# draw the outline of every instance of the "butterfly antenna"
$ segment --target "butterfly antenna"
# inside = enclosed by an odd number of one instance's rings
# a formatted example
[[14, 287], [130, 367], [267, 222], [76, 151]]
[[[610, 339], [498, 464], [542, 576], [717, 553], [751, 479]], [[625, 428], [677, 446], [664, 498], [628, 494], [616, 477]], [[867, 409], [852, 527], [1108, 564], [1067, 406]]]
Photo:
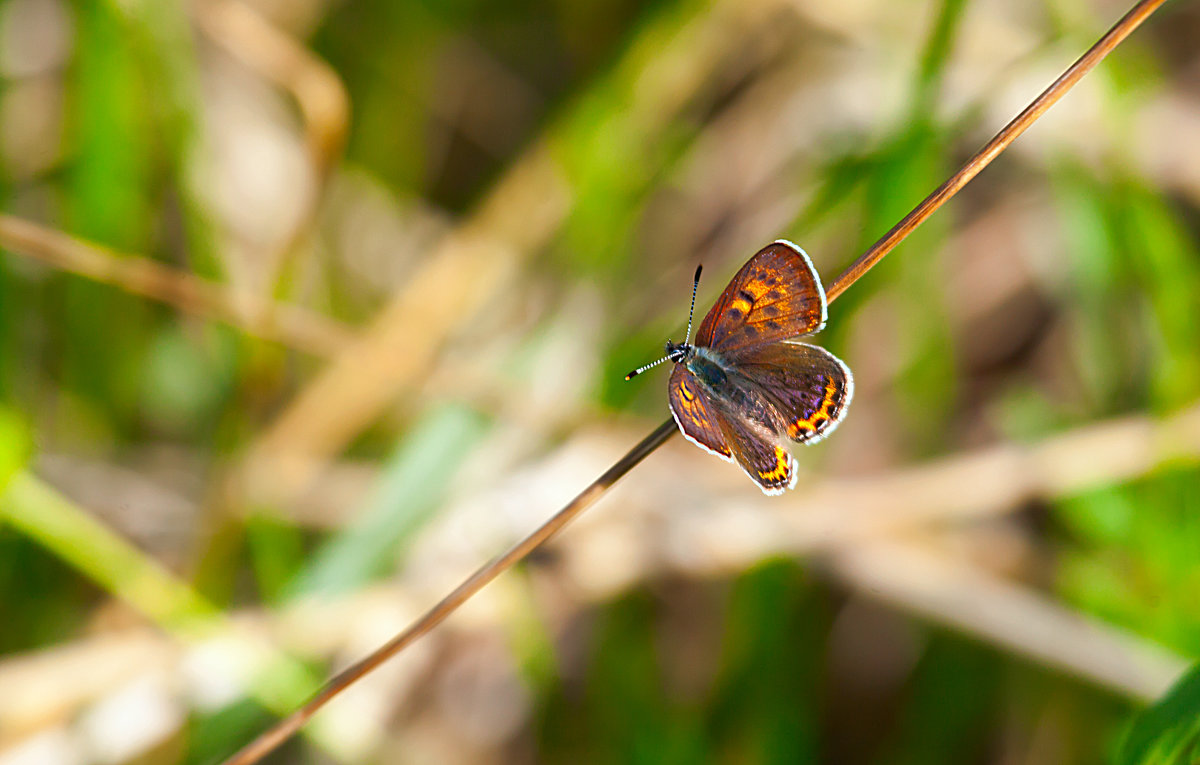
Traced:
[[656, 366], [668, 360], [671, 357], [664, 357], [634, 370], [626, 375], [624, 379], [627, 381], [647, 370]]
[[691, 301], [691, 305], [689, 309], [689, 317], [688, 321], [687, 332], [684, 343], [686, 345], [690, 343], [695, 302], [697, 291], [702, 269], [702, 265], [698, 265], [694, 276], [693, 291]]
[[[693, 288], [687, 330], [687, 335], [684, 343], [685, 347], [690, 341], [692, 329], [692, 324], [695, 302], [698, 286], [702, 269], [702, 265], [698, 265], [694, 275]], [[666, 356], [646, 365], [642, 366], [627, 374], [624, 379], [627, 381], [647, 370], [652, 368], [670, 359], [672, 356]]]

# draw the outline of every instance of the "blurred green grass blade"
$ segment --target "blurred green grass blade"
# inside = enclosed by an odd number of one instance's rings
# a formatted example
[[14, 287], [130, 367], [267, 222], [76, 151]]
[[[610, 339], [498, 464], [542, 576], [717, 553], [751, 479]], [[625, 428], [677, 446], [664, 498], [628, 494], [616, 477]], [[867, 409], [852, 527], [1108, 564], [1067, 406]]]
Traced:
[[107, 3], [91, 2], [78, 5], [76, 59], [73, 63], [68, 116], [75, 150], [71, 171], [68, 202], [76, 234], [122, 250], [143, 251], [152, 226], [151, 192], [154, 154], [146, 149], [154, 145], [148, 111], [149, 99], [133, 49], [128, 44], [128, 28], [114, 7]]
[[[949, 230], [948, 211], [921, 225], [901, 246], [922, 256], [890, 258], [896, 264], [891, 271], [901, 288], [900, 330], [910, 352], [898, 381], [910, 424], [909, 430], [927, 449], [932, 447], [955, 408], [957, 381], [954, 347], [942, 294], [942, 271], [937, 255]], [[943, 0], [923, 48], [911, 95], [912, 108], [901, 132], [881, 150], [866, 188], [866, 220], [872, 237], [887, 231], [947, 176], [950, 163], [947, 156], [952, 145], [951, 132], [936, 121], [934, 113], [946, 67], [958, 36], [965, 7], [964, 0]]]
[[3, 496], [10, 481], [27, 464], [33, 449], [32, 438], [24, 421], [10, 408], [0, 405], [0, 496]]
[[948, 764], [975, 761], [974, 752], [987, 720], [995, 716], [999, 696], [997, 692], [1003, 683], [1005, 667], [989, 649], [949, 633], [935, 631], [922, 647], [921, 656], [908, 682], [898, 724], [876, 761], [909, 765]]
[[730, 752], [729, 762], [773, 763], [816, 762], [820, 755], [820, 664], [828, 649], [829, 612], [817, 588], [813, 587], [804, 571], [792, 561], [771, 561], [743, 574], [734, 582], [724, 620], [723, 654], [719, 677], [708, 705], [709, 750]]
[[[198, 103], [190, 29], [179, 2], [91, 2], [75, 6], [76, 50], [67, 79], [66, 129], [71, 148], [63, 201], [72, 232], [121, 250], [154, 252], [160, 245], [162, 212], [179, 202], [184, 230], [192, 246], [193, 264], [204, 262], [206, 229], [192, 200], [187, 170], [197, 145]], [[90, 282], [70, 279], [61, 284], [65, 305], [55, 340], [63, 345], [63, 379], [91, 405], [117, 413], [112, 425], [116, 434], [136, 426], [139, 409], [139, 375], [157, 308]]]
[[[907, 429], [919, 451], [931, 449], [955, 408], [957, 383], [954, 346], [943, 294], [943, 270], [938, 256], [950, 226], [949, 211], [943, 211], [913, 232], [871, 275], [876, 288], [889, 284], [895, 297], [899, 336], [906, 353], [898, 380], [899, 402], [906, 416]], [[875, 170], [865, 186], [865, 231], [874, 236], [887, 230], [946, 176], [948, 135], [929, 121], [912, 125], [881, 149], [875, 161]], [[864, 299], [871, 291], [858, 289], [861, 293], [855, 299]]]
[[1135, 368], [1128, 357], [1129, 307], [1122, 300], [1122, 293], [1131, 279], [1122, 262], [1119, 239], [1111, 224], [1115, 214], [1109, 185], [1098, 183], [1093, 173], [1071, 161], [1065, 161], [1052, 171], [1054, 198], [1070, 270], [1070, 285], [1061, 296], [1067, 316], [1071, 362], [1077, 373], [1085, 399], [1084, 405], [1098, 414], [1113, 413], [1128, 379], [1122, 370]]
[[254, 576], [263, 600], [269, 603], [278, 603], [284, 600], [291, 583], [302, 568], [306, 557], [303, 531], [288, 520], [271, 514], [259, 513], [247, 518], [244, 530]]
[[181, 627], [208, 620], [216, 610], [157, 563], [31, 474], [23, 472], [13, 477], [6, 492], [0, 498], [0, 517], [87, 576], [98, 585], [126, 601], [156, 622]]
[[[114, 9], [106, 3], [91, 2], [77, 5], [75, 57], [68, 74], [65, 112], [67, 137], [72, 147], [63, 200], [68, 225], [74, 234], [123, 250], [146, 251], [154, 228], [155, 158], [147, 148], [155, 145], [149, 114], [149, 98], [133, 51], [128, 44], [127, 26]], [[66, 279], [61, 282], [61, 320], [53, 327], [61, 350], [62, 376], [68, 387], [110, 414], [112, 427], [119, 433], [136, 415], [138, 391], [135, 379], [127, 371], [139, 364], [141, 340], [146, 336], [150, 309], [139, 301], [86, 280]]]
[[[28, 472], [18, 472], [11, 480], [7, 489], [0, 497], [0, 518], [103, 588], [141, 612], [149, 619], [184, 638], [192, 639], [220, 631], [232, 633], [233, 629], [220, 612], [181, 580], [59, 493]], [[247, 647], [258, 652], [256, 670], [248, 689], [253, 698], [276, 713], [288, 713], [318, 687], [319, 678], [293, 658], [264, 644]]]
[[1200, 324], [1197, 320], [1197, 297], [1200, 293], [1200, 261], [1197, 257], [1198, 245], [1185, 224], [1162, 197], [1132, 180], [1123, 191], [1124, 202], [1120, 209], [1123, 224], [1121, 232], [1131, 269], [1143, 286], [1158, 342], [1152, 352], [1157, 358], [1148, 371], [1156, 404], [1167, 409], [1178, 407], [1193, 400], [1200, 387]]
[[137, 67], [144, 89], [154, 96], [146, 99], [148, 118], [160, 143], [162, 154], [158, 159], [177, 197], [189, 253], [189, 266], [198, 273], [212, 277], [219, 277], [223, 270], [216, 259], [212, 230], [208, 216], [193, 191], [192, 165], [199, 151], [201, 141], [200, 86], [193, 32], [185, 4], [179, 0], [109, 0], [108, 6], [125, 21], [126, 37], [134, 43]]
[[928, 119], [935, 108], [941, 86], [954, 45], [967, 0], [944, 0], [939, 11], [922, 53], [912, 100], [911, 120]]
[[446, 405], [426, 414], [403, 441], [386, 464], [374, 493], [353, 523], [338, 533], [312, 556], [312, 562], [289, 589], [291, 595], [340, 592], [364, 584], [387, 570], [396, 559], [399, 547], [429, 520], [445, 498], [463, 463], [463, 457], [484, 430], [484, 421], [473, 411], [458, 405]]
[[517, 662], [521, 675], [527, 686], [536, 691], [538, 695], [544, 695], [558, 682], [562, 660], [556, 640], [557, 634], [540, 600], [535, 578], [537, 573], [535, 568], [526, 564], [513, 569], [509, 576], [516, 584], [512, 616], [504, 623], [506, 641]]
[[1100, 545], [1118, 545], [1130, 541], [1139, 509], [1130, 492], [1124, 486], [1109, 486], [1093, 490], [1083, 495], [1061, 499], [1055, 503], [1057, 519], [1073, 533], [1090, 542]]
[[[690, 81], [705, 74], [706, 57], [693, 54], [691, 47], [709, 48], [709, 59], [729, 41], [714, 42], [706, 14], [729, 14], [729, 10], [707, 0], [678, 0], [655, 6], [637, 26], [613, 68], [585, 91], [548, 132], [555, 155], [577, 198], [559, 238], [558, 249], [570, 267], [593, 278], [619, 281], [638, 250], [633, 241], [643, 210], [643, 202], [661, 172], [674, 164], [699, 130], [692, 120], [679, 118], [689, 98], [704, 90]], [[646, 108], [648, 94], [654, 94], [660, 108]], [[738, 32], [734, 21], [730, 20], [730, 40]]]
[[188, 265], [200, 275], [216, 278], [223, 276], [224, 269], [216, 254], [215, 234], [203, 201], [197, 198], [194, 166], [201, 151], [203, 118], [200, 114], [200, 86], [196, 50], [192, 43], [193, 29], [184, 3], [179, 0], [108, 0], [115, 12], [124, 14], [128, 39], [134, 43], [139, 73], [151, 95], [147, 116], [161, 145], [160, 164], [173, 195], [167, 199], [166, 207], [177, 203], [187, 247]]
[[[943, 0], [922, 50], [921, 62], [911, 86], [910, 107], [907, 115], [875, 151], [853, 154], [828, 166], [827, 185], [814, 199], [817, 204], [803, 217], [809, 220], [837, 201], [834, 193], [848, 194], [856, 188], [851, 173], [863, 174], [861, 214], [863, 238], [858, 249], [864, 249], [945, 179], [950, 164], [948, 155], [953, 144], [952, 131], [938, 123], [933, 114], [947, 62], [957, 41], [965, 7], [963, 0]], [[958, 382], [953, 341], [942, 295], [943, 274], [937, 256], [950, 226], [946, 211], [923, 224], [866, 278], [839, 303], [839, 312], [846, 316], [886, 285], [893, 286], [900, 325], [898, 330], [907, 353], [897, 382], [911, 435], [919, 450], [931, 448], [954, 409]], [[836, 347], [840, 327], [836, 324], [830, 334]], [[920, 253], [915, 257], [905, 256], [901, 251]]]
[[1200, 655], [1200, 617], [1195, 606], [1200, 599], [1200, 582], [1195, 564], [1200, 558], [1200, 498], [1195, 489], [1200, 483], [1200, 470], [1193, 466], [1177, 464], [1128, 484], [1106, 487], [1053, 503], [1055, 517], [1072, 538], [1060, 552], [1056, 575], [1057, 587], [1065, 598], [1083, 610], [1142, 634], [1186, 655]]
[[[311, 40], [316, 52], [326, 58], [341, 76], [348, 90], [353, 111], [346, 153], [352, 163], [366, 167], [402, 195], [433, 194], [431, 176], [436, 171], [437, 155], [428, 148], [436, 132], [431, 123], [431, 109], [442, 94], [436, 74], [440, 53], [457, 30], [443, 18], [450, 4], [364, 0], [345, 6], [331, 6]], [[433, 197], [434, 204], [444, 204], [443, 200]]]
[[1193, 765], [1200, 761], [1200, 665], [1197, 665], [1161, 699], [1135, 717], [1119, 751], [1116, 765]]
[[1195, 321], [1195, 296], [1200, 289], [1200, 263], [1196, 261], [1197, 241], [1167, 201], [1118, 169], [1116, 179], [1099, 184], [1090, 170], [1068, 162], [1055, 173], [1055, 196], [1072, 266], [1071, 287], [1073, 350], [1084, 381], [1100, 406], [1112, 411], [1143, 403], [1148, 392], [1155, 407], [1169, 411], [1192, 400], [1200, 385], [1200, 326]]
[[222, 761], [269, 726], [274, 721], [270, 713], [260, 705], [249, 699], [244, 699], [211, 713], [194, 715], [187, 726], [187, 750], [182, 761], [186, 765], [211, 765]]
[[607, 732], [603, 755], [597, 760], [626, 763], [704, 763], [703, 726], [696, 710], [670, 694], [664, 684], [662, 660], [656, 640], [654, 600], [643, 593], [634, 593], [607, 609], [597, 634], [595, 651], [588, 670], [587, 724]]

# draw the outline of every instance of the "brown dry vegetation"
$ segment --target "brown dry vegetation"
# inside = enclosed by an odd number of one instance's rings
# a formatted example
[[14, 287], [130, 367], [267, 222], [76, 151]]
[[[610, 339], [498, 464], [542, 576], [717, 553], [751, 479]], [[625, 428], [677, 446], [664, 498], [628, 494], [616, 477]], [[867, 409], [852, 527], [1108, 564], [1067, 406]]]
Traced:
[[[292, 3], [221, 0], [176, 4], [2, 0], [0, 13], [0, 763], [215, 762], [303, 700], [331, 673], [392, 636], [477, 566], [539, 524], [664, 418], [664, 376], [620, 380], [682, 326], [694, 264], [706, 264], [701, 305], [758, 245], [782, 235], [801, 243], [830, 278], [939, 183], [1127, 9], [1111, 2], [752, 2]], [[1200, 255], [1200, 63], [1196, 4], [1169, 3], [962, 194], [835, 303], [822, 341], [850, 363], [859, 384], [849, 417], [833, 439], [801, 452], [801, 487], [784, 498], [762, 498], [741, 473], [676, 438], [640, 466], [546, 550], [493, 584], [448, 622], [328, 707], [278, 761], [399, 762], [1091, 762], [1110, 756], [1129, 713], [1164, 691], [1200, 653]]]

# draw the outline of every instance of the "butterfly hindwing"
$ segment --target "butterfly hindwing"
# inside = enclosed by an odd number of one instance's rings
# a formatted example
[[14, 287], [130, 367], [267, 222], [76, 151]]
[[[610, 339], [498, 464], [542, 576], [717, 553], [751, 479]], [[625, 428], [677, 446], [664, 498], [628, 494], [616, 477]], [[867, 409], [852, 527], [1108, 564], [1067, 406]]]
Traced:
[[687, 370], [686, 365], [677, 364], [671, 376], [669, 386], [669, 402], [673, 417], [684, 435], [695, 444], [727, 460], [732, 459], [730, 450], [718, 421], [719, 416], [709, 398], [691, 372]]
[[818, 275], [807, 256], [799, 247], [785, 240], [779, 240], [767, 246], [754, 255], [735, 276], [700, 325], [695, 344], [721, 351], [734, 351], [815, 332], [823, 327], [826, 319], [826, 299]]
[[770, 401], [779, 415], [778, 423], [783, 435], [796, 442], [811, 443], [822, 439], [834, 430], [844, 416], [853, 395], [853, 377], [844, 363], [823, 348], [797, 342], [780, 342], [747, 350], [733, 357], [744, 384], [753, 387], [758, 395]]
[[711, 397], [685, 365], [679, 364], [672, 373], [669, 389], [670, 408], [677, 424], [687, 439], [722, 458], [731, 461], [735, 460], [766, 494], [778, 494], [795, 485], [797, 474], [796, 461], [789, 452], [773, 440], [761, 424], [753, 424]]
[[719, 417], [718, 422], [737, 462], [765, 493], [771, 495], [780, 494], [794, 486], [798, 476], [796, 459], [778, 442], [768, 438], [744, 420], [731, 417]]

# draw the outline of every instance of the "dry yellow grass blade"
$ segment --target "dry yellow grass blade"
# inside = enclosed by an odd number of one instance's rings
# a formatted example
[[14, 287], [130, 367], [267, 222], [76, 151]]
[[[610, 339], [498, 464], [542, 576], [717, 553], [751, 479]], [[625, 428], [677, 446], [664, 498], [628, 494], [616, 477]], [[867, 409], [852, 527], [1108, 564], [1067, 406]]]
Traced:
[[[228, 765], [249, 765], [260, 760], [293, 735], [326, 704], [358, 680], [429, 632], [502, 572], [531, 553], [574, 519], [677, 431], [674, 422], [669, 418], [538, 528], [503, 553], [479, 568], [413, 623], [358, 662], [336, 675], [308, 702], [229, 758]], [[1114, 49], [1165, 1], [1142, 0], [1113, 25], [1105, 34], [951, 176], [854, 261], [827, 289], [831, 302], [865, 274], [910, 233], [960, 190]], [[284, 480], [306, 480], [306, 471], [311, 471], [309, 456], [292, 451]], [[277, 478], [272, 481], [272, 487], [280, 486]], [[274, 460], [269, 467], [280, 467]]]
[[[475, 212], [429, 256], [360, 337], [298, 395], [250, 449], [239, 478], [241, 488], [254, 504], [283, 505], [306, 485], [320, 467], [425, 375], [443, 344], [457, 331], [474, 323], [488, 299], [506, 287], [522, 262], [549, 242], [572, 207], [572, 191], [555, 158], [551, 140], [535, 145], [511, 167]], [[723, 2], [696, 10], [682, 25], [652, 30], [634, 48], [629, 58], [642, 68], [628, 78], [637, 85], [623, 122], [640, 130], [639, 140], [648, 141], [669, 126], [691, 97], [707, 83], [727, 53], [741, 44], [761, 26], [774, 2]], [[653, 47], [653, 56], [638, 48]]]
[[332, 171], [340, 160], [348, 129], [350, 110], [349, 97], [339, 76], [330, 66], [291, 36], [272, 24], [253, 8], [239, 0], [205, 0], [192, 6], [192, 13], [199, 27], [214, 41], [257, 73], [290, 93], [298, 106], [303, 122], [307, 151], [315, 172], [316, 181], [295, 230], [285, 238], [280, 251], [283, 259], [293, 255], [315, 226], [318, 211]]
[[257, 337], [278, 342], [320, 356], [332, 356], [346, 346], [353, 334], [351, 329], [335, 320], [294, 305], [282, 304], [253, 295], [241, 294], [224, 285], [200, 278], [189, 272], [177, 270], [140, 256], [115, 251], [12, 216], [0, 214], [0, 247], [36, 259], [53, 267], [111, 285], [128, 292], [166, 303], [185, 313], [225, 322]]
[[296, 101], [304, 121], [307, 146], [312, 160], [322, 178], [336, 165], [344, 144], [349, 120], [349, 98], [338, 74], [326, 63], [289, 35], [272, 24], [250, 6], [238, 0], [206, 0], [193, 6], [193, 14], [200, 27], [213, 40], [261, 75], [288, 91]]
[[1161, 696], [1186, 670], [1190, 662], [1129, 632], [1069, 610], [1049, 598], [1020, 585], [999, 578], [966, 563], [952, 560], [914, 543], [884, 540], [863, 543], [832, 553], [823, 562], [835, 576], [872, 599], [966, 633], [1006, 651], [1110, 689], [1118, 689], [1125, 695], [1144, 702]]
[[[571, 607], [609, 601], [620, 588], [639, 586], [669, 570], [691, 578], [732, 575], [778, 555], [816, 558], [832, 576], [899, 610], [970, 633], [987, 643], [1037, 659], [1118, 694], [1137, 699], [1155, 695], [1179, 673], [1186, 660], [1110, 625], [1080, 616], [1028, 587], [1009, 582], [983, 567], [915, 545], [912, 536], [959, 528], [982, 546], [995, 547], [995, 522], [1034, 500], [1050, 501], [1146, 476], [1164, 465], [1200, 461], [1200, 403], [1162, 420], [1139, 415], [1094, 423], [1028, 444], [1002, 444], [855, 479], [831, 477], [815, 483], [805, 495], [776, 500], [725, 490], [721, 476], [702, 472], [683, 490], [673, 481], [691, 452], [669, 450], [629, 479], [627, 499], [616, 512], [595, 517], [555, 544], [556, 565], [544, 574], [572, 593]], [[0, 700], [0, 729], [28, 734], [44, 720], [67, 718], [148, 668], [175, 674], [182, 656], [170, 635], [149, 635], [141, 629], [0, 660], [0, 686], [11, 692]], [[422, 585], [397, 583], [333, 601], [296, 604], [275, 615], [258, 609], [238, 613], [213, 639], [234, 646], [254, 636], [274, 635], [279, 649], [310, 657], [343, 655], [378, 621], [381, 603], [398, 613], [414, 608], [438, 586], [419, 574]], [[469, 629], [495, 630], [515, 603], [501, 593], [476, 615]], [[561, 472], [561, 454], [549, 455], [531, 480], [540, 484]], [[614, 441], [612, 433], [580, 436], [584, 442]], [[75, 683], [61, 682], [83, 667], [95, 669]], [[613, 540], [622, 540], [625, 556], [612, 558]], [[463, 550], [445, 549], [440, 557], [463, 558]], [[471, 518], [449, 517], [449, 524], [471, 523]], [[649, 515], [656, 534], [643, 533]]]

